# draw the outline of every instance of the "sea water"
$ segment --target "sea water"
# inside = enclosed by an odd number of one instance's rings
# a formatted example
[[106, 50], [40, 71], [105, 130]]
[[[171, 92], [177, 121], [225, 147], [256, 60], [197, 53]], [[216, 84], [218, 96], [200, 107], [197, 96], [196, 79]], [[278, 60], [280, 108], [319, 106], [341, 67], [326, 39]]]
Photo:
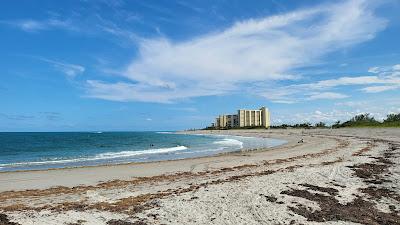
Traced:
[[271, 139], [265, 138], [245, 137], [222, 135], [202, 135], [180, 134], [172, 132], [15, 132], [4, 132], [0, 134], [0, 171], [31, 170], [100, 165], [155, 161], [198, 157], [212, 155], [224, 152], [236, 151], [243, 149], [266, 148], [284, 144], [284, 140]]

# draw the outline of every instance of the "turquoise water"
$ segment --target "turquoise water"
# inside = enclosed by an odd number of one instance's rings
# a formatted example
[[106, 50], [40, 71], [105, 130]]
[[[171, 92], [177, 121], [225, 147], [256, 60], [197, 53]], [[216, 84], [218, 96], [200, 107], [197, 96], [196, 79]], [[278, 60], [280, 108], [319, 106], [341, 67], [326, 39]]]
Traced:
[[243, 149], [251, 149], [261, 147], [270, 147], [286, 143], [283, 140], [243, 137], [219, 135], [195, 135], [179, 134], [168, 132], [51, 132], [47, 133], [36, 132], [28, 133], [30, 132], [10, 133], [4, 132], [0, 134], [0, 171], [28, 170], [84, 166], [88, 166], [134, 162], [142, 162], [177, 159], [204, 156]]

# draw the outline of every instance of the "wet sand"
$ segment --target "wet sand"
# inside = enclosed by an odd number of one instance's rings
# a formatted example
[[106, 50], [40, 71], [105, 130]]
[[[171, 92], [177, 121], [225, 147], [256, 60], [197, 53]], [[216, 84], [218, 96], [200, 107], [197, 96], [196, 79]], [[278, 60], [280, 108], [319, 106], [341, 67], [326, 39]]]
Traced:
[[[227, 134], [275, 138], [288, 140], [287, 144], [269, 149], [260, 149], [200, 158], [158, 162], [37, 171], [15, 172], [0, 173], [0, 224], [11, 222], [22, 224], [312, 224], [358, 224], [400, 224], [399, 216], [400, 204], [400, 129], [315, 129], [311, 130], [289, 129], [287, 130], [241, 130], [219, 131], [197, 131], [197, 133]], [[304, 142], [298, 143], [301, 138]]]

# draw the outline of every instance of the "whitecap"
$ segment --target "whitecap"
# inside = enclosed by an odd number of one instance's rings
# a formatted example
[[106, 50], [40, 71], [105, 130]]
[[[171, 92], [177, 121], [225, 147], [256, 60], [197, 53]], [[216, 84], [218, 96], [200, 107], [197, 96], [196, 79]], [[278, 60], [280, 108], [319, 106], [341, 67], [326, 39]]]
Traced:
[[226, 146], [240, 146], [241, 149], [243, 146], [243, 142], [242, 142], [238, 140], [229, 138], [225, 138], [225, 139], [217, 141], [215, 141], [212, 143]]
[[96, 158], [101, 159], [107, 159], [120, 158], [133, 156], [147, 154], [152, 154], [165, 153], [179, 151], [185, 150], [188, 148], [184, 146], [175, 146], [177, 147], [165, 148], [151, 149], [139, 151], [127, 151], [115, 152], [111, 152], [103, 153], [96, 155]]
[[164, 148], [152, 149], [137, 151], [129, 151], [113, 152], [109, 152], [98, 154], [93, 157], [89, 158], [81, 158], [69, 159], [55, 160], [41, 161], [25, 162], [21, 162], [5, 164], [0, 164], [0, 168], [9, 167], [30, 166], [41, 165], [56, 164], [60, 164], [81, 162], [112, 159], [121, 158], [125, 158], [139, 155], [154, 154], [166, 153], [178, 151], [182, 151], [188, 149], [186, 146], [175, 146], [177, 147]]

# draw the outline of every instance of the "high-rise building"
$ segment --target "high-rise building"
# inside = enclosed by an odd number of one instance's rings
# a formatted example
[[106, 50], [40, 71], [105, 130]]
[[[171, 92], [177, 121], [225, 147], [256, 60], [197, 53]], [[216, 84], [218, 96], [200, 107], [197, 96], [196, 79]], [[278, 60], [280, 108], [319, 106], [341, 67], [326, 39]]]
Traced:
[[220, 115], [216, 119], [216, 121], [214, 125], [216, 128], [226, 128], [249, 127], [262, 127], [269, 128], [270, 124], [270, 115], [269, 111], [266, 107], [262, 107], [261, 109], [255, 110], [239, 109], [237, 114], [229, 115]]

